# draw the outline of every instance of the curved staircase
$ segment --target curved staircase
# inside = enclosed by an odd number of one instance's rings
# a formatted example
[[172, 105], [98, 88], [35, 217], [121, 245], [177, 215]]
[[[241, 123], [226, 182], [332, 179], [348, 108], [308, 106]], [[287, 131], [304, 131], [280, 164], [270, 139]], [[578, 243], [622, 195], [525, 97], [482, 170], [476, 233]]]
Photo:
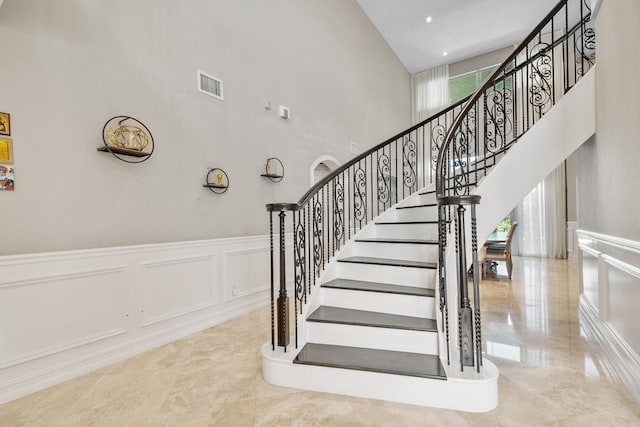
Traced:
[[[267, 204], [271, 231], [272, 339], [262, 347], [264, 379], [270, 383], [282, 386], [474, 412], [489, 411], [498, 405], [498, 369], [482, 355], [482, 346], [477, 249], [492, 228], [529, 189], [595, 132], [593, 69], [596, 54], [587, 0], [562, 0], [475, 94], [360, 155], [318, 183], [296, 203]], [[467, 265], [471, 267], [473, 286], [468, 285]], [[491, 203], [477, 205], [481, 195]], [[464, 219], [470, 209], [471, 221]]]

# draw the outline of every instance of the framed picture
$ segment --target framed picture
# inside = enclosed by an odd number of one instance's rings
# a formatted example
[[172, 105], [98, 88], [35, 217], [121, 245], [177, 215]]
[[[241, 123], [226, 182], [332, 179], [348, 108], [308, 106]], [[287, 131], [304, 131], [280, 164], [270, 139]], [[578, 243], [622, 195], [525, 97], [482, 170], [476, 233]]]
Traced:
[[0, 165], [0, 191], [14, 191], [14, 182], [15, 176], [14, 167], [10, 165]]
[[10, 114], [8, 113], [0, 112], [0, 135], [4, 135], [9, 136], [11, 135], [10, 120]]
[[14, 164], [13, 153], [13, 143], [12, 138], [0, 137], [0, 163], [10, 164]]

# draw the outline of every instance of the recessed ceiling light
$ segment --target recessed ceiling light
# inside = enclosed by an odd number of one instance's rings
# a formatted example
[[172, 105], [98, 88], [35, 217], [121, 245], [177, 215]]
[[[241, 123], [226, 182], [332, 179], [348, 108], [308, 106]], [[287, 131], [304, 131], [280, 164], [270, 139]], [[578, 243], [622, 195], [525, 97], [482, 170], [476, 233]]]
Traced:
[[430, 23], [432, 22], [432, 18], [431, 16], [427, 16], [426, 19], [426, 23]]
[[447, 56], [448, 54], [449, 53], [445, 51], [444, 53], [443, 51], [443, 56]]

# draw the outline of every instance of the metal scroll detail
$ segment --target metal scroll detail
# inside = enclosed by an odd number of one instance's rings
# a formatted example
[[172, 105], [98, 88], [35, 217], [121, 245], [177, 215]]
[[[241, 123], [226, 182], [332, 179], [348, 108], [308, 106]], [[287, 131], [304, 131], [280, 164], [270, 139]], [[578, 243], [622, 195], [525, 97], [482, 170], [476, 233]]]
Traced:
[[367, 212], [366, 199], [366, 172], [360, 168], [355, 171], [354, 176], [354, 209], [353, 213], [354, 219], [360, 222], [366, 219]]
[[513, 122], [512, 118], [513, 110], [513, 96], [512, 91], [506, 88], [498, 89], [493, 88], [485, 96], [486, 101], [485, 122], [486, 126], [485, 135], [485, 140], [487, 151], [494, 153], [505, 148], [509, 140], [509, 136], [513, 130]]
[[382, 209], [386, 210], [390, 203], [391, 198], [390, 175], [391, 168], [390, 167], [390, 160], [388, 156], [384, 153], [378, 157], [378, 163], [377, 167], [378, 173], [377, 179], [378, 183], [377, 184], [378, 200], [382, 208]]
[[[296, 299], [302, 303], [305, 295], [305, 285], [306, 273], [305, 269], [306, 261], [305, 257], [306, 239], [306, 231], [304, 225], [304, 221], [300, 219], [301, 215], [298, 211], [298, 221], [295, 228], [294, 237], [294, 251], [295, 249], [294, 257], [295, 279], [295, 293]], [[300, 304], [300, 310], [302, 310], [302, 304]]]
[[323, 259], [323, 243], [322, 236], [323, 214], [322, 204], [320, 201], [316, 200], [313, 206], [312, 220], [313, 226], [313, 244], [314, 262], [316, 266], [321, 267]]
[[583, 33], [580, 33], [575, 42], [576, 44], [576, 73], [580, 76], [582, 76], [592, 68], [595, 63], [595, 46], [596, 42], [594, 29], [590, 27], [585, 29]]
[[548, 43], [542, 42], [535, 45], [530, 52], [530, 56], [539, 55], [531, 64], [529, 96], [529, 101], [535, 112], [541, 115], [551, 106], [553, 88], [552, 87], [553, 67], [552, 58], [550, 54], [551, 47]]
[[474, 145], [475, 138], [476, 104], [468, 111], [468, 117], [456, 132], [453, 147], [452, 160], [450, 165], [453, 182], [451, 182], [453, 194], [460, 195], [468, 194], [469, 188], [469, 171], [470, 167], [469, 162], [473, 160], [472, 156], [475, 152]]
[[438, 124], [432, 127], [431, 134], [431, 145], [430, 164], [432, 174], [435, 174], [437, 161], [439, 152], [446, 135], [447, 130], [444, 125]]
[[338, 246], [339, 247], [343, 240], [344, 236], [344, 192], [343, 185], [337, 179], [334, 184], [334, 212], [333, 210], [334, 216], [333, 220], [334, 228], [334, 239]]
[[417, 181], [416, 172], [417, 144], [408, 137], [405, 137], [402, 148], [403, 156], [403, 180], [404, 186], [413, 191]]

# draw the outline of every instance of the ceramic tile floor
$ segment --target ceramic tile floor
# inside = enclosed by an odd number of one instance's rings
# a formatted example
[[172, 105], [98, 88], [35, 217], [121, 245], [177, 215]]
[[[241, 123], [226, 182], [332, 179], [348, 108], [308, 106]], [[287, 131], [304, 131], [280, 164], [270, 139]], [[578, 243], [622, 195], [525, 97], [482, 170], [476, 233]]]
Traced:
[[578, 275], [576, 262], [520, 258], [515, 260], [513, 281], [498, 277], [484, 280], [482, 285], [484, 333], [487, 357], [497, 365], [501, 373], [499, 382], [500, 406], [486, 414], [473, 414], [282, 388], [269, 385], [261, 377], [260, 347], [269, 337], [269, 309], [263, 309], [65, 383], [0, 406], [0, 426], [370, 426], [640, 426], [640, 411], [622, 386], [613, 380], [597, 346], [587, 341], [578, 322]]

